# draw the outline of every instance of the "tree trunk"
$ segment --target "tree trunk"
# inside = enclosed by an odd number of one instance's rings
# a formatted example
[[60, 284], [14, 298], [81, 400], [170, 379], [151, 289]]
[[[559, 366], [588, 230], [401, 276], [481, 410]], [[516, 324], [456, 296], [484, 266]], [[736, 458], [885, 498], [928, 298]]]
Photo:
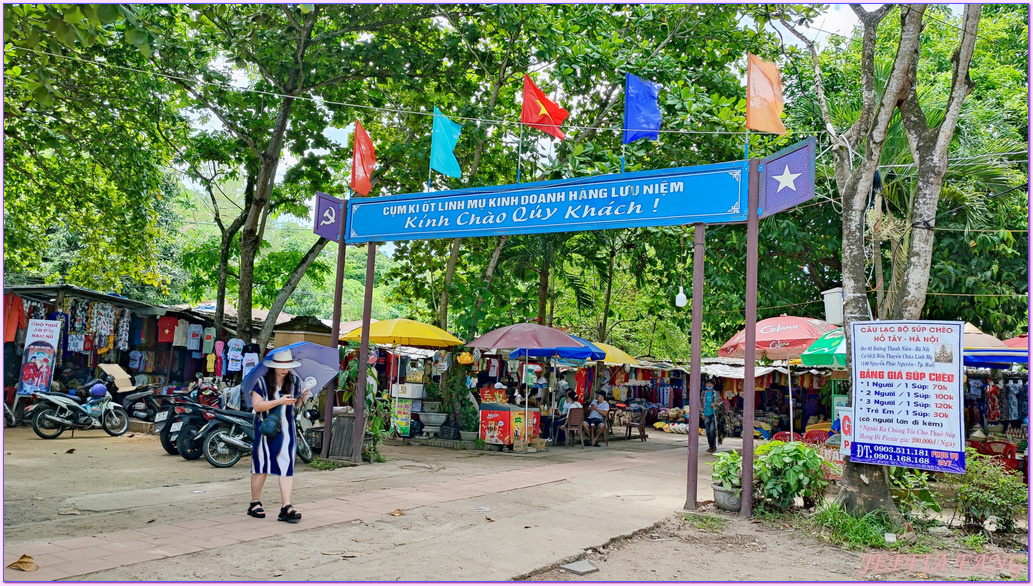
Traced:
[[543, 258], [543, 265], [539, 273], [538, 302], [538, 308], [537, 315], [539, 324], [545, 325], [546, 310], [549, 288], [550, 264], [547, 258]]
[[438, 305], [438, 326], [444, 330], [448, 331], [448, 306], [450, 285], [454, 274], [461, 244], [462, 238], [456, 238], [452, 242], [443, 283], [440, 301]]
[[[499, 258], [506, 241], [509, 235], [503, 235], [496, 238], [496, 245], [488, 265], [482, 278], [483, 289], [489, 289], [493, 278], [494, 272], [498, 263]], [[476, 318], [477, 314], [484, 300], [483, 293], [479, 291], [473, 309], [472, 314]]]
[[264, 350], [272, 334], [279, 314], [307, 270], [318, 256], [329, 240], [320, 237], [312, 246], [292, 272], [284, 286], [278, 294], [271, 307], [259, 333], [257, 342], [260, 348]]
[[604, 302], [603, 313], [598, 341], [606, 344], [608, 336], [608, 318], [611, 301], [612, 285], [616, 252], [615, 248], [611, 247], [607, 275], [606, 285], [604, 297]]

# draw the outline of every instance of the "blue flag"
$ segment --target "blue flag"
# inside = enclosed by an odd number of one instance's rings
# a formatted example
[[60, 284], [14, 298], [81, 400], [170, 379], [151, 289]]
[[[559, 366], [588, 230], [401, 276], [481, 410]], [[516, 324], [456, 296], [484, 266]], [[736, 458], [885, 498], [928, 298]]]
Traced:
[[446, 117], [435, 106], [432, 134], [430, 168], [445, 175], [457, 178], [461, 176], [460, 166], [453, 152], [461, 132], [461, 125], [450, 120]]
[[627, 144], [643, 138], [658, 140], [662, 118], [658, 103], [658, 93], [662, 86], [627, 73], [626, 78], [623, 144]]

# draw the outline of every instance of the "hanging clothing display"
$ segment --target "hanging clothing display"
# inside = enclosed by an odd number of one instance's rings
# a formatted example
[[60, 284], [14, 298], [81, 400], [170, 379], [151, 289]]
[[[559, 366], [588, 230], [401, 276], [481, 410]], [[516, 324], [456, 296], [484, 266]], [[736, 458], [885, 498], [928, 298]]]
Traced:
[[214, 327], [208, 327], [203, 329], [202, 347], [201, 351], [205, 354], [212, 354], [214, 347], [214, 343], [216, 335], [216, 331]]
[[224, 363], [224, 351], [225, 343], [221, 340], [214, 343], [214, 354], [216, 355], [214, 372], [216, 376], [225, 376]]
[[128, 364], [130, 370], [140, 370], [141, 363], [143, 355], [144, 354], [140, 351], [135, 350], [129, 353], [129, 366]]
[[158, 324], [157, 343], [172, 343], [174, 340], [175, 331], [178, 321], [176, 318], [169, 316], [164, 316], [158, 319]]
[[214, 353], [206, 354], [206, 371], [209, 373], [214, 373], [215, 367], [216, 357]]
[[27, 321], [22, 298], [14, 294], [8, 294], [4, 296], [4, 329], [5, 333], [4, 338], [5, 343], [15, 341], [18, 330], [27, 327]]
[[204, 327], [200, 324], [191, 324], [188, 328], [188, 338], [186, 348], [193, 351], [200, 351], [201, 347], [201, 341]]
[[257, 366], [259, 361], [259, 357], [257, 353], [251, 352], [243, 354], [243, 359], [242, 368], [243, 376], [247, 376], [248, 372], [252, 369]]
[[130, 328], [132, 321], [132, 313], [128, 308], [120, 308], [115, 334], [115, 347], [120, 351], [129, 350]]
[[188, 329], [190, 324], [187, 320], [178, 318], [174, 332], [173, 341], [172, 343], [174, 347], [186, 347], [187, 345]]

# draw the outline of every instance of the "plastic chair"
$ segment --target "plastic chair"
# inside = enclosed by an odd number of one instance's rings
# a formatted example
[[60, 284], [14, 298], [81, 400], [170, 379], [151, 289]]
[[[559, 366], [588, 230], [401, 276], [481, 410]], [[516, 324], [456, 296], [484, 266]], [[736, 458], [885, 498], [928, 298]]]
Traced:
[[629, 411], [630, 419], [626, 424], [625, 437], [626, 441], [632, 439], [632, 430], [638, 430], [638, 436], [642, 441], [646, 441], [647, 435], [645, 427], [646, 421], [646, 411]]
[[565, 432], [566, 441], [566, 445], [569, 446], [573, 443], [573, 438], [572, 434], [576, 432], [579, 436], [582, 448], [584, 448], [584, 436], [581, 430], [581, 424], [584, 419], [585, 408], [571, 408], [568, 412], [565, 424], [559, 428]]
[[803, 438], [797, 433], [793, 433], [791, 437], [790, 434], [791, 433], [784, 431], [776, 433], [772, 438], [772, 441], [781, 441], [785, 442], [796, 441], [802, 441]]
[[999, 441], [989, 441], [984, 443], [984, 448], [987, 455], [1009, 459], [1016, 459], [1016, 446], [1007, 442]]
[[831, 436], [830, 431], [822, 430], [813, 430], [805, 432], [802, 440], [806, 443], [818, 445], [823, 443]]

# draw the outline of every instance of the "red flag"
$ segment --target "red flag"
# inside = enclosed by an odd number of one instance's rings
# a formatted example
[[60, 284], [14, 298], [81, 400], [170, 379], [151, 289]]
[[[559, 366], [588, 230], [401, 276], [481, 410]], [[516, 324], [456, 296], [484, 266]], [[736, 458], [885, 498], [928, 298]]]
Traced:
[[748, 58], [746, 127], [750, 129], [783, 135], [787, 132], [780, 118], [783, 111], [783, 100], [779, 69], [775, 64], [764, 61], [749, 53]]
[[351, 186], [353, 190], [367, 197], [371, 189], [371, 176], [376, 160], [374, 147], [369, 136], [357, 119], [355, 127]]
[[525, 73], [523, 95], [523, 104], [521, 122], [563, 140], [565, 136], [559, 127], [569, 114], [566, 110], [549, 100], [540, 89], [536, 87], [532, 80]]

